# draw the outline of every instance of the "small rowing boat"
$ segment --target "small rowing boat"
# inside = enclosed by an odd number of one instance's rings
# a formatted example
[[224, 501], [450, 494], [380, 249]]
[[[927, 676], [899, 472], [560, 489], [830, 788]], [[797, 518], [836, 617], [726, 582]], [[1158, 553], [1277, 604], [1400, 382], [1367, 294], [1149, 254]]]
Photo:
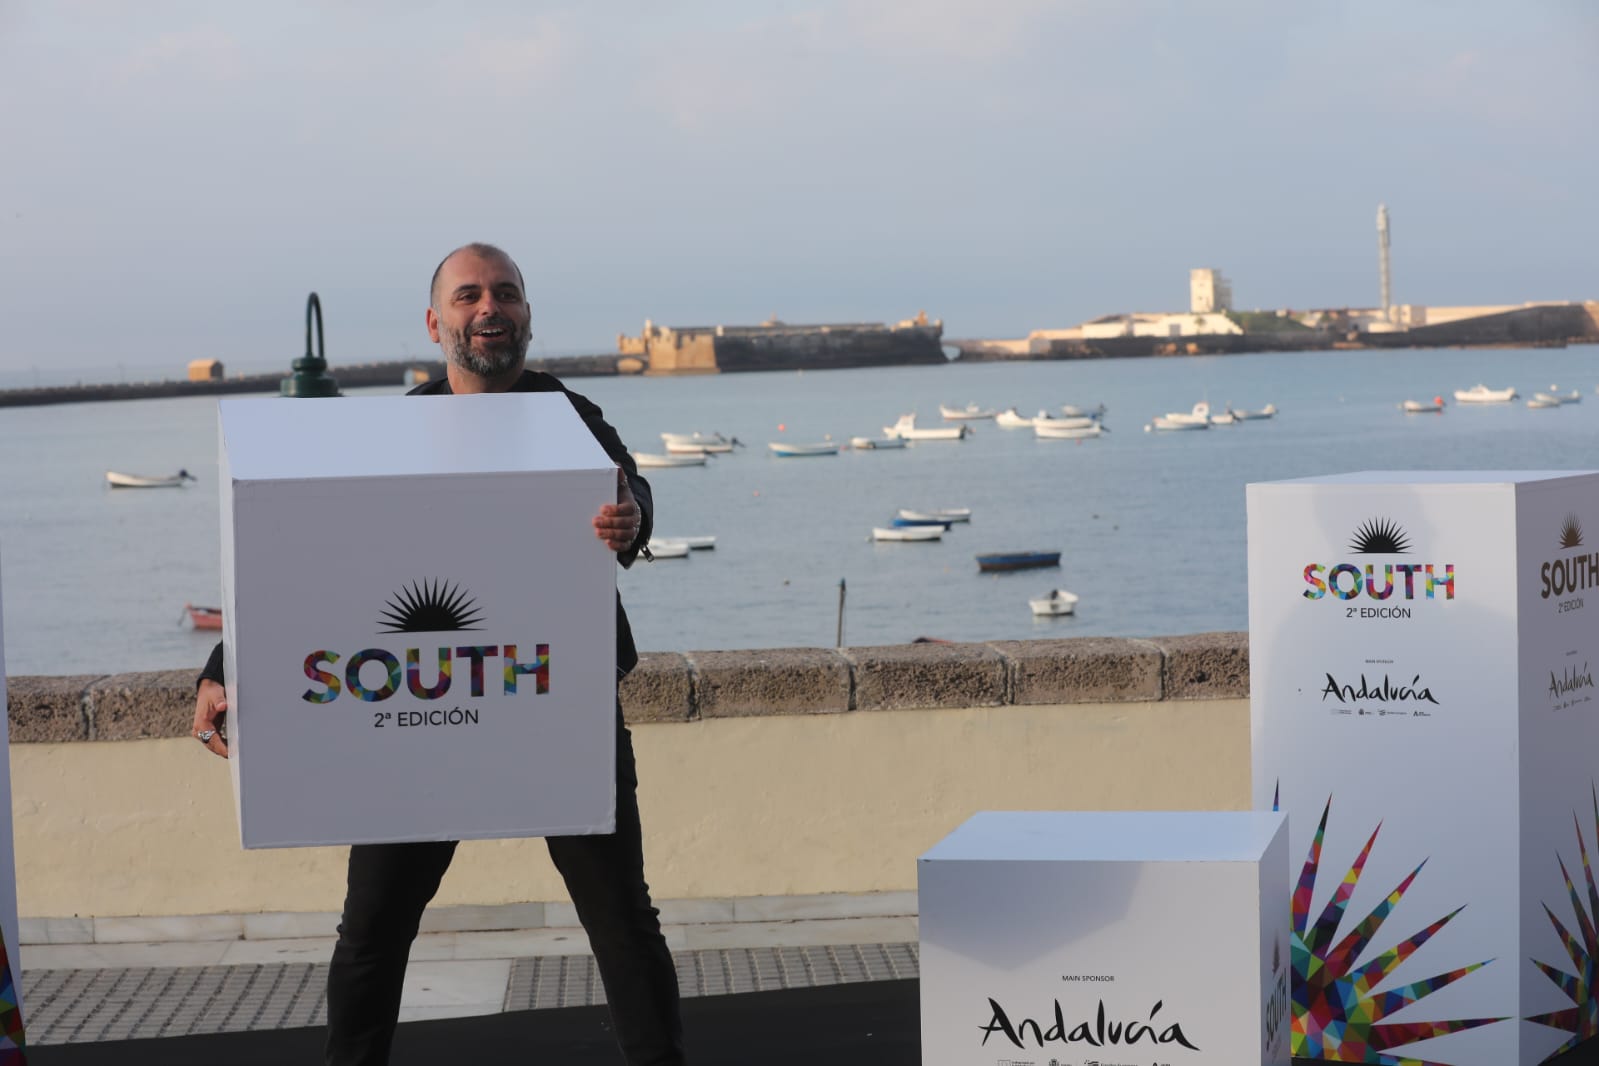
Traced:
[[175, 475], [154, 477], [111, 471], [107, 471], [105, 476], [109, 486], [113, 488], [159, 488], [182, 487], [186, 481], [198, 480], [181, 468]]
[[1059, 566], [1060, 552], [1050, 552], [1028, 551], [977, 555], [979, 571], [992, 572]]
[[889, 528], [873, 527], [871, 537], [872, 541], [891, 542], [931, 541], [941, 539], [945, 527], [941, 525], [920, 525]]
[[776, 457], [804, 457], [830, 455], [837, 455], [840, 449], [838, 444], [829, 442], [817, 443], [795, 443], [769, 442], [768, 447]]
[[1045, 597], [1028, 600], [1034, 616], [1059, 616], [1072, 614], [1079, 597], [1068, 591], [1061, 589], [1054, 589]]
[[199, 630], [220, 630], [223, 625], [221, 608], [185, 604], [185, 614], [194, 629]]
[[637, 452], [632, 453], [638, 468], [661, 468], [699, 466], [705, 466], [707, 462], [707, 454], [701, 451], [695, 454], [683, 454], [679, 455]]

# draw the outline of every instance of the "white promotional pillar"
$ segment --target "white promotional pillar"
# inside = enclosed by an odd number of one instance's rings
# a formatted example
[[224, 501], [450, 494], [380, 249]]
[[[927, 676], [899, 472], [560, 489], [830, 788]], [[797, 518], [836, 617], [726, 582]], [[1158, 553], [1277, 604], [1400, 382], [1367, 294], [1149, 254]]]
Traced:
[[602, 505], [616, 500], [616, 468], [562, 393], [431, 397], [386, 397], [286, 403], [280, 399], [226, 399], [220, 402], [223, 614], [231, 754], [241, 838], [246, 848], [610, 832], [614, 824], [616, 560], [591, 526]]
[[[20, 1063], [24, 1060], [25, 1037], [22, 1010], [22, 976], [18, 946], [18, 929], [9, 751], [9, 714], [0, 717], [0, 802], [5, 816], [0, 818], [0, 1066]], [[0, 709], [9, 709], [5, 682], [3, 609], [0, 609]]]
[[1599, 960], [1599, 689], [1599, 475], [1585, 473], [1377, 472], [1248, 486], [1249, 607], [1254, 803], [1289, 813], [1291, 828], [1295, 1056], [1346, 1062], [1426, 1061], [1471, 1066], [1536, 1063], [1599, 1032], [1595, 985]]
[[1267, 812], [1049, 812], [979, 812], [927, 852], [918, 863], [922, 1063], [926, 1066], [1105, 1063], [1174, 1066], [1288, 1066], [1288, 934], [1282, 918], [1289, 874], [1285, 817]]

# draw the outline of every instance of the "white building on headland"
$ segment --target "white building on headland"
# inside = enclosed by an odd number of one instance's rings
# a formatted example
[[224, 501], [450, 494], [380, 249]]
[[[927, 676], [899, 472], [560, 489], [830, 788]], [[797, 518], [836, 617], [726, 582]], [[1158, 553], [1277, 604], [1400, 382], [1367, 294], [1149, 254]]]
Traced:
[[1218, 312], [1203, 313], [1140, 313], [1107, 315], [1083, 324], [1080, 328], [1082, 339], [1104, 339], [1120, 337], [1157, 337], [1174, 339], [1179, 337], [1224, 334], [1241, 334], [1244, 330], [1226, 315]]
[[1220, 271], [1212, 268], [1199, 268], [1190, 270], [1190, 309], [1192, 313], [1202, 314], [1233, 309], [1231, 284]]

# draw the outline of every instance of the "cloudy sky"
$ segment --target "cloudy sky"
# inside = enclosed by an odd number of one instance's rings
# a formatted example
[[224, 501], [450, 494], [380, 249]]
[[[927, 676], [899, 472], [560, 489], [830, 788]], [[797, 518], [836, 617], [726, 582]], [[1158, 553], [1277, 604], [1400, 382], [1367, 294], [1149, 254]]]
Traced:
[[1240, 307], [1373, 305], [1377, 295], [1374, 219], [1379, 200], [1393, 213], [1395, 299], [1432, 304], [1599, 298], [1599, 8], [1589, 0], [1335, 0], [734, 0], [428, 3], [412, 0], [249, 3], [0, 0], [0, 384], [70, 372], [92, 378], [178, 372], [189, 357], [220, 356], [233, 368], [280, 367], [302, 350], [305, 294], [320, 292], [332, 362], [402, 357], [430, 350], [422, 325], [427, 277], [444, 251], [471, 239], [500, 243], [521, 261], [535, 307], [535, 352], [604, 352], [648, 318], [669, 324], [898, 319], [925, 308], [954, 337], [1019, 335], [1113, 311], [1185, 307], [1188, 268], [1213, 264], [1231, 276]]

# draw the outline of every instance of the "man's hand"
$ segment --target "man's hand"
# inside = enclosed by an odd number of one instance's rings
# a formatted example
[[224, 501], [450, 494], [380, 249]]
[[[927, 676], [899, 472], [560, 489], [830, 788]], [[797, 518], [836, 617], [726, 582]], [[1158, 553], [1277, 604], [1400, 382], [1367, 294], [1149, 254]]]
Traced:
[[229, 756], [228, 746], [219, 729], [228, 708], [225, 688], [213, 680], [205, 679], [198, 684], [194, 719], [192, 733], [213, 753], [224, 758]]
[[617, 504], [603, 505], [593, 522], [597, 537], [606, 543], [613, 552], [623, 552], [632, 545], [640, 530], [642, 517], [623, 470], [617, 467]]

